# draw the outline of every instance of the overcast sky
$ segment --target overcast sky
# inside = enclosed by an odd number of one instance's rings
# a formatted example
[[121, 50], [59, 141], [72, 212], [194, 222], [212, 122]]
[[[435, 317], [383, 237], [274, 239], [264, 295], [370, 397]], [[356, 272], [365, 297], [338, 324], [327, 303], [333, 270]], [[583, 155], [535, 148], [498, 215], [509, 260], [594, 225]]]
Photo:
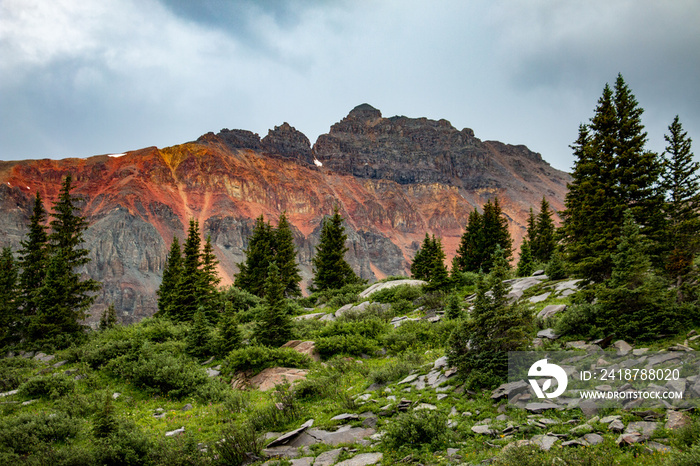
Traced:
[[479, 139], [526, 145], [556, 167], [569, 171], [573, 161], [569, 146], [576, 138], [579, 124], [589, 120], [606, 82], [612, 84], [621, 72], [643, 109], [650, 150], [664, 150], [663, 136], [676, 113], [695, 143], [694, 152], [700, 155], [700, 0], [657, 0], [388, 1], [64, 0], [0, 0], [0, 160], [77, 157], [128, 151], [154, 145], [164, 147], [196, 139], [201, 134], [226, 128], [250, 129], [264, 137], [269, 129], [286, 121], [314, 140], [358, 104], [370, 103], [386, 116], [401, 115], [449, 120], [456, 128], [471, 127]]

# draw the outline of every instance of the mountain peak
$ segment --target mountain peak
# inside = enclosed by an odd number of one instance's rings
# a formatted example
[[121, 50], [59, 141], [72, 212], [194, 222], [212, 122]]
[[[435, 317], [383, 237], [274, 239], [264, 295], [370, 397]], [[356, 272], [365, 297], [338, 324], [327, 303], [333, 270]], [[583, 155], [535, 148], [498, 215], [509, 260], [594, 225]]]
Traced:
[[381, 112], [377, 109], [366, 103], [364, 103], [357, 106], [352, 110], [350, 112], [347, 117], [349, 119], [372, 120], [376, 119], [380, 119], [382, 116]]

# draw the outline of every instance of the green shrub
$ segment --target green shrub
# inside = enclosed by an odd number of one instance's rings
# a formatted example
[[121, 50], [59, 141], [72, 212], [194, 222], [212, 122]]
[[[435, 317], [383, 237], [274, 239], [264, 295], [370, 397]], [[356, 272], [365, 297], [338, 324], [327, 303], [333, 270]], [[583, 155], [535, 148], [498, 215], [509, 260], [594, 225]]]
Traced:
[[438, 411], [426, 410], [418, 412], [403, 413], [396, 417], [393, 422], [386, 426], [386, 433], [382, 439], [385, 446], [390, 449], [398, 449], [404, 447], [419, 448], [427, 444], [433, 450], [444, 448], [450, 440], [451, 432], [447, 428], [447, 414]]
[[62, 375], [55, 376], [47, 375], [33, 378], [26, 381], [19, 388], [19, 394], [24, 397], [34, 398], [57, 399], [65, 396], [73, 392], [75, 388], [75, 383], [73, 379]]
[[389, 383], [397, 382], [408, 375], [413, 370], [420, 366], [421, 359], [415, 355], [409, 355], [408, 357], [402, 358], [373, 370], [369, 373], [368, 378], [371, 383], [383, 385]]
[[16, 389], [31, 373], [33, 368], [36, 367], [36, 362], [30, 359], [26, 359], [21, 357], [16, 357], [12, 358], [8, 358], [0, 359], [0, 392]]
[[602, 332], [595, 326], [597, 309], [595, 304], [586, 303], [570, 305], [560, 316], [554, 327], [556, 332], [561, 335], [576, 337], [577, 336], [586, 337], [590, 336], [603, 337]]
[[340, 320], [332, 322], [321, 329], [318, 333], [318, 337], [328, 337], [342, 335], [359, 335], [373, 339], [386, 332], [389, 328], [385, 323], [375, 318], [358, 321], [344, 321]]
[[411, 301], [405, 299], [401, 299], [392, 303], [390, 308], [391, 312], [394, 316], [398, 316], [408, 314], [412, 312], [416, 308]]
[[284, 383], [276, 386], [271, 395], [272, 399], [270, 403], [267, 403], [260, 407], [255, 408], [251, 413], [248, 419], [254, 430], [259, 432], [274, 431], [282, 431], [299, 418], [302, 413], [302, 409], [297, 400], [295, 395], [290, 389], [289, 384]]
[[62, 441], [76, 436], [79, 430], [79, 421], [62, 412], [52, 413], [40, 412], [38, 413], [22, 413], [17, 416], [0, 419], [0, 451], [5, 450], [15, 454], [24, 455], [36, 451], [43, 445], [47, 443]]
[[126, 422], [122, 421], [116, 431], [105, 437], [97, 439], [97, 455], [96, 453], [97, 464], [111, 466], [116, 466], [143, 465], [149, 462], [149, 455], [151, 451], [151, 443], [149, 439], [136, 425], [131, 422]]
[[423, 291], [422, 287], [407, 285], [401, 285], [390, 288], [386, 288], [375, 292], [370, 295], [370, 301], [391, 304], [401, 300], [404, 300], [412, 302], [422, 295], [424, 291]]
[[262, 449], [266, 442], [265, 435], [257, 431], [249, 424], [229, 424], [221, 433], [222, 440], [214, 444], [214, 450], [224, 464], [235, 466], [243, 465], [252, 461], [251, 455], [256, 456]]
[[246, 311], [260, 304], [261, 304], [262, 299], [247, 291], [241, 289], [233, 285], [232, 285], [221, 293], [221, 298], [226, 302], [231, 303], [232, 310], [237, 313]]
[[670, 466], [697, 466], [700, 462], [700, 444], [696, 444], [691, 447], [682, 451], [675, 451], [666, 456], [663, 464]]
[[285, 367], [306, 368], [310, 366], [311, 361], [309, 357], [294, 350], [289, 348], [272, 348], [261, 346], [248, 346], [244, 348], [233, 350], [226, 359], [227, 363], [226, 369], [231, 372], [244, 371], [251, 371], [256, 374], [269, 367]]
[[146, 340], [156, 343], [160, 343], [172, 340], [184, 340], [188, 334], [190, 329], [188, 325], [184, 325], [180, 323], [176, 323], [167, 319], [149, 318], [141, 321], [135, 328], [138, 334]]
[[346, 355], [359, 356], [363, 354], [370, 354], [378, 349], [378, 346], [375, 339], [368, 338], [362, 335], [351, 334], [349, 335], [336, 335], [328, 337], [323, 337], [319, 338], [315, 341], [315, 345], [320, 355], [326, 358], [335, 355]]

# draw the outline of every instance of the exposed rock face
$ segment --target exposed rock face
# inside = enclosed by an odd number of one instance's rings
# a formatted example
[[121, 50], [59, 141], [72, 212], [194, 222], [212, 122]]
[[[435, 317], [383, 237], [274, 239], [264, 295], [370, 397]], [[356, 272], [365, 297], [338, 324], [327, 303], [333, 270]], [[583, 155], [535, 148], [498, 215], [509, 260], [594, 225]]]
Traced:
[[[517, 245], [524, 234], [529, 207], [538, 205], [544, 194], [555, 210], [561, 210], [569, 176], [552, 168], [526, 147], [479, 141], [470, 129], [456, 130], [449, 122], [401, 117], [383, 118], [378, 110], [366, 104], [356, 107], [326, 135], [320, 136], [312, 149], [307, 137], [286, 123], [273, 129], [264, 139], [249, 131], [224, 129], [217, 134], [207, 133], [194, 142], [161, 149], [152, 147], [130, 152], [120, 157], [99, 156], [83, 159], [0, 162], [0, 246], [11, 245], [16, 251], [26, 232], [34, 195], [39, 190], [50, 212], [65, 174], [72, 173], [81, 207], [91, 226], [84, 236], [92, 261], [83, 272], [104, 283], [93, 311], [93, 323], [108, 304], [114, 303], [123, 322], [132, 322], [156, 311], [155, 292], [160, 283], [165, 256], [174, 235], [182, 239], [190, 217], [198, 220], [205, 236], [211, 235], [224, 285], [232, 282], [256, 217], [262, 214], [274, 223], [282, 212], [286, 212], [293, 231], [305, 288], [312, 275], [311, 259], [318, 243], [322, 218], [338, 205], [345, 222], [349, 250], [346, 257], [357, 273], [368, 280], [408, 273], [409, 263], [426, 232], [442, 237], [449, 261], [453, 256], [470, 211], [498, 195]], [[322, 168], [314, 165], [314, 157], [323, 163]]]

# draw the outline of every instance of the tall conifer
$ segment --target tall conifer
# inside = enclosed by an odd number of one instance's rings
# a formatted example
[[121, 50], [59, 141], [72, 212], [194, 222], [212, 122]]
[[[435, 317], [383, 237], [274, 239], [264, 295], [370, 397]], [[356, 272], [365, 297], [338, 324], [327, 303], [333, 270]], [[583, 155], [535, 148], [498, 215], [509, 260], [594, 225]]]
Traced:
[[0, 347], [15, 341], [19, 330], [19, 315], [17, 307], [17, 299], [18, 277], [16, 264], [10, 247], [4, 247], [0, 256]]
[[166, 258], [166, 262], [164, 268], [162, 281], [160, 286], [156, 293], [158, 297], [158, 307], [157, 316], [167, 316], [169, 312], [172, 308], [177, 291], [177, 287], [182, 275], [183, 261], [182, 254], [179, 241], [177, 237], [173, 237], [170, 250]]
[[299, 268], [297, 262], [297, 253], [291, 228], [285, 213], [282, 213], [279, 218], [278, 225], [274, 232], [275, 262], [279, 268], [280, 278], [285, 285], [285, 296], [297, 296], [301, 295], [301, 290], [299, 284], [301, 277]]
[[190, 219], [187, 237], [185, 243], [183, 250], [183, 259], [182, 270], [178, 282], [171, 306], [167, 311], [168, 316], [175, 320], [180, 321], [192, 321], [195, 313], [198, 309], [202, 300], [201, 255], [201, 241], [198, 221], [194, 219]]
[[320, 236], [320, 241], [316, 248], [316, 254], [312, 260], [314, 273], [312, 288], [316, 291], [341, 288], [345, 285], [359, 282], [359, 279], [344, 257], [348, 249], [345, 245], [347, 238], [343, 224], [343, 220], [336, 205], [332, 216], [324, 218]]
[[478, 272], [485, 260], [484, 253], [485, 241], [484, 236], [482, 215], [475, 209], [470, 213], [465, 230], [461, 238], [460, 243], [452, 262], [452, 270], [464, 272]]
[[248, 245], [245, 251], [246, 260], [239, 264], [239, 272], [235, 278], [235, 283], [238, 287], [255, 295], [260, 297], [264, 296], [265, 284], [269, 265], [274, 259], [274, 234], [271, 226], [269, 222], [265, 222], [262, 214], [255, 222], [252, 233], [248, 239]]
[[44, 223], [46, 219], [46, 214], [41, 196], [37, 191], [30, 221], [29, 230], [25, 240], [21, 241], [18, 264], [21, 271], [19, 277], [19, 295], [17, 304], [21, 310], [22, 320], [20, 327], [23, 333], [27, 330], [30, 319], [36, 314], [38, 293], [42, 286], [48, 264], [48, 235]]
[[255, 336], [260, 343], [267, 346], [279, 346], [290, 340], [292, 336], [292, 322], [285, 299], [284, 294], [285, 287], [279, 276], [279, 269], [274, 262], [270, 264], [265, 285], [265, 292], [263, 309], [260, 320], [255, 331]]
[[555, 228], [549, 204], [543, 196], [540, 208], [540, 212], [537, 217], [535, 228], [535, 236], [531, 240], [531, 250], [533, 258], [536, 261], [545, 263], [549, 261], [556, 247], [556, 242], [554, 236], [555, 232]]

